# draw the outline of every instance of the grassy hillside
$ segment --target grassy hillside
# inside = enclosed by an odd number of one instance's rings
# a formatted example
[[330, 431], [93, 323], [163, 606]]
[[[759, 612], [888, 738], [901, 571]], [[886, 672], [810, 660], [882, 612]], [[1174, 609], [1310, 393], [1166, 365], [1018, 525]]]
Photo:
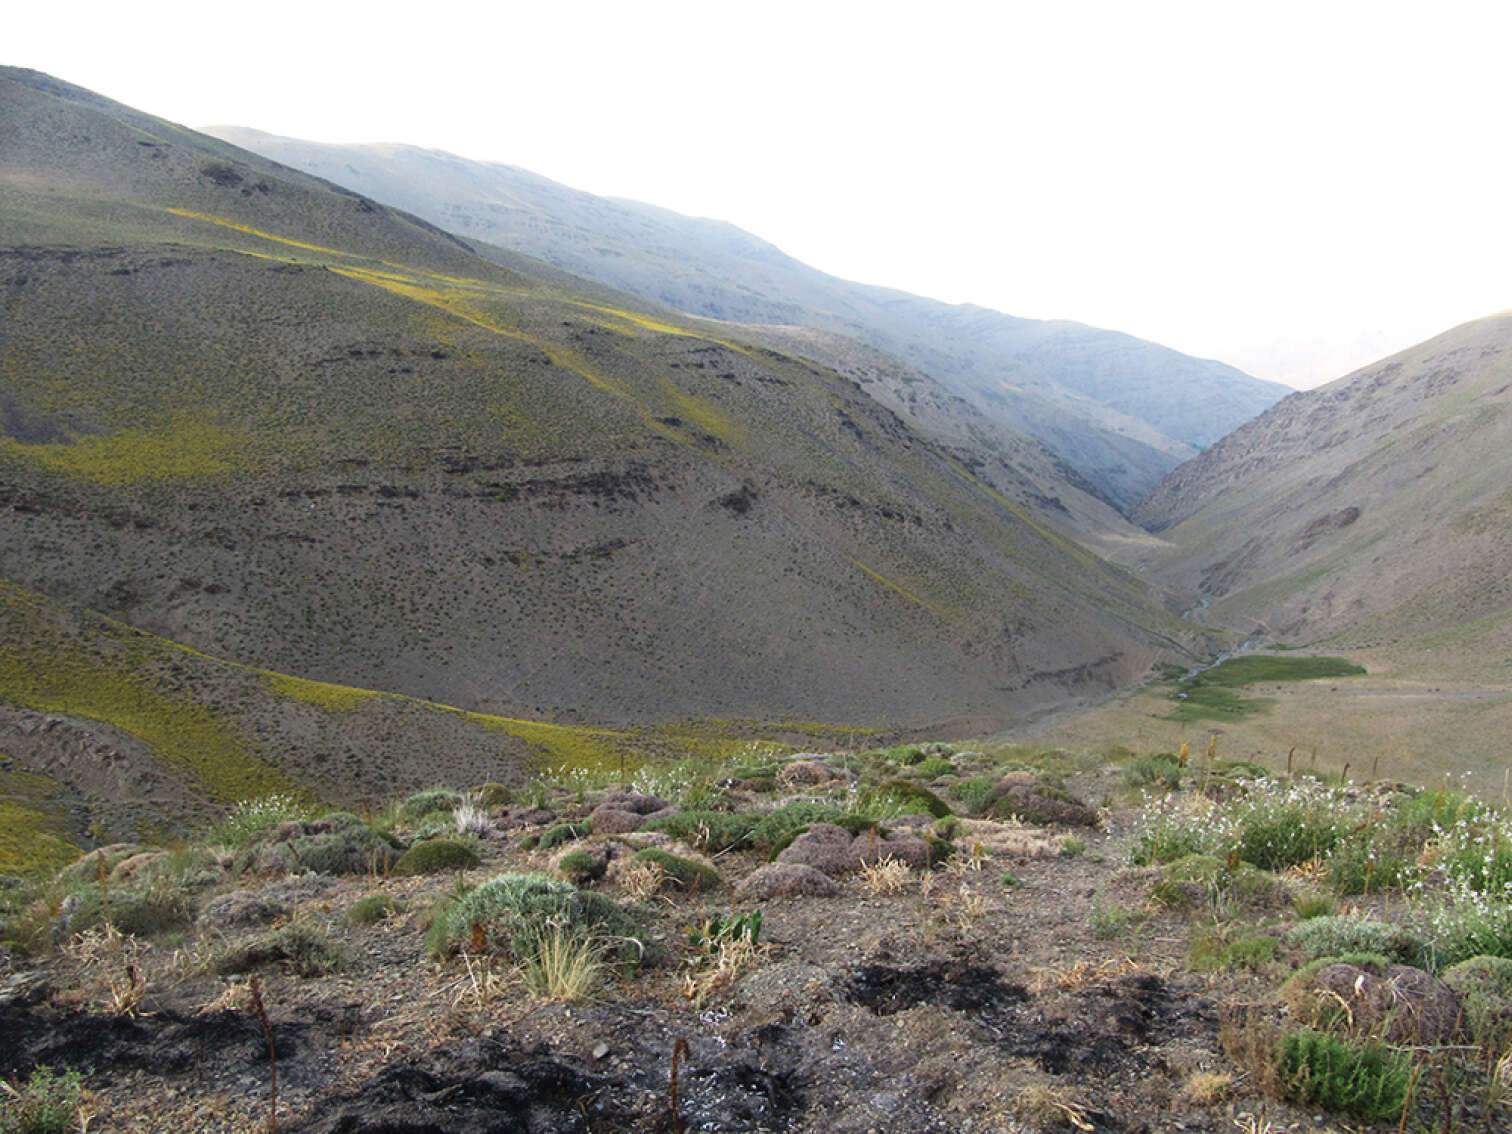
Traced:
[[1133, 505], [1166, 471], [1278, 400], [1286, 388], [1125, 335], [1069, 322], [1020, 319], [974, 306], [954, 306], [826, 276], [729, 224], [685, 217], [640, 203], [594, 197], [515, 168], [402, 145], [328, 146], [227, 126], [212, 131], [249, 149], [407, 209], [468, 239], [512, 249], [693, 314], [746, 323], [791, 325], [844, 334], [885, 350], [967, 400], [1002, 428], [1035, 436], [1078, 471], [1101, 496], [1123, 509]]
[[[1081, 549], [1045, 518], [1048, 493], [1000, 489], [955, 448], [923, 434], [837, 371], [740, 338], [737, 329], [674, 317], [518, 257], [505, 269], [414, 218], [35, 74], [9, 71], [2, 80], [12, 132], [0, 193], [7, 247], [0, 248], [0, 574], [32, 605], [80, 620], [68, 658], [19, 656], [7, 698], [18, 711], [62, 714], [96, 744], [175, 770], [177, 807], [292, 786], [350, 799], [360, 783], [412, 783], [434, 738], [410, 718], [430, 701], [492, 718], [587, 728], [589, 737], [688, 720], [806, 722], [795, 736], [825, 725], [985, 727], [1132, 680], [1189, 637], [1130, 575]], [[270, 685], [232, 716], [198, 684], [140, 690], [142, 658], [113, 646], [101, 625], [130, 627], [227, 665], [332, 687], [340, 730], [286, 725], [289, 698]], [[510, 761], [552, 743], [505, 729]], [[449, 758], [481, 772], [477, 745], [465, 740]], [[29, 615], [14, 645], [25, 652], [42, 622]], [[375, 753], [386, 720], [401, 751]], [[716, 723], [703, 734], [745, 736]]]

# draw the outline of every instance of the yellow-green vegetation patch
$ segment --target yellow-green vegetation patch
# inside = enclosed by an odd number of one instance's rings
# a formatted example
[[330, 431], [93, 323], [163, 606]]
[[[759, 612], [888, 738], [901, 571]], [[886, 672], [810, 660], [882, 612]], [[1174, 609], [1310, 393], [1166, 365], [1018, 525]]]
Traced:
[[701, 337], [689, 329], [673, 325], [636, 312], [594, 304], [575, 302], [575, 306], [598, 312], [629, 323], [637, 327], [655, 332], [688, 337]]
[[1218, 665], [1178, 681], [1171, 697], [1177, 703], [1167, 719], [1182, 721], [1206, 719], [1231, 719], [1262, 711], [1271, 701], [1241, 697], [1232, 691], [1236, 688], [1263, 682], [1286, 682], [1357, 676], [1367, 673], [1363, 667], [1337, 657], [1248, 655], [1227, 659]]
[[383, 694], [376, 691], [316, 681], [270, 671], [263, 671], [260, 675], [275, 693], [288, 699], [319, 706], [335, 712], [348, 712]]
[[200, 220], [265, 240], [304, 250], [333, 255], [349, 255], [339, 250], [328, 248], [272, 234], [231, 220], [180, 208], [170, 207], [165, 211], [177, 216]]
[[245, 469], [249, 459], [247, 442], [240, 432], [215, 424], [202, 414], [178, 414], [158, 430], [125, 430], [109, 434], [89, 435], [72, 442], [28, 444], [0, 437], [0, 454], [25, 460], [71, 477], [90, 480], [108, 486], [121, 486], [144, 481], [187, 481], [225, 475]]
[[538, 770], [544, 773], [558, 773], [580, 768], [592, 771], [607, 771], [621, 766], [634, 767], [644, 758], [643, 753], [626, 751], [634, 743], [627, 735], [613, 731], [553, 724], [457, 710], [463, 713], [464, 717], [488, 730], [505, 733], [524, 742], [540, 764]]
[[857, 560], [853, 560], [854, 564], [868, 576], [902, 597], [953, 624], [959, 624], [960, 620], [958, 616], [924, 599], [899, 583], [888, 578]]
[[704, 432], [734, 446], [744, 440], [745, 432], [731, 417], [711, 402], [672, 388], [669, 383], [668, 388], [675, 415], [691, 423]]
[[56, 870], [78, 858], [83, 851], [68, 840], [69, 832], [60, 798], [62, 790], [57, 782], [47, 777], [24, 772], [0, 770], [0, 874], [22, 875]]
[[64, 633], [51, 617], [46, 600], [15, 587], [0, 584], [0, 697], [29, 708], [102, 721], [149, 744], [160, 759], [195, 777], [211, 797], [227, 802], [277, 793], [305, 794], [283, 772], [259, 756], [243, 737], [208, 708], [161, 690], [150, 666], [182, 648], [105, 619], [98, 619], [92, 652], [83, 642]]

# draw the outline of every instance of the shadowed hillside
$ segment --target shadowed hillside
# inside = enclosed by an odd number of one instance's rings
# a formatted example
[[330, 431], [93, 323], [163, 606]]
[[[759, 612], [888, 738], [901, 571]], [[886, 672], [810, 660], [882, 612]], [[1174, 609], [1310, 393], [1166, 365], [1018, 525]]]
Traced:
[[971, 305], [956, 306], [829, 277], [727, 223], [686, 217], [636, 202], [595, 197], [516, 168], [403, 145], [335, 146], [300, 141], [234, 127], [214, 127], [215, 135], [411, 211], [465, 237], [509, 248], [690, 313], [743, 323], [791, 324], [848, 335], [893, 354], [972, 403], [997, 424], [1035, 436], [1074, 468], [1107, 500], [1126, 510], [1174, 466], [1272, 404], [1287, 390], [1219, 363], [1197, 359], [1127, 335], [1070, 322], [1021, 319]]
[[1466, 647], [1488, 633], [1504, 641], [1512, 604], [1506, 572], [1512, 502], [1506, 468], [1512, 431], [1512, 315], [1471, 322], [1317, 390], [1294, 395], [1167, 477], [1134, 514], [1170, 543], [1171, 551], [1151, 563], [1153, 574], [1199, 593], [1205, 622], [1300, 642], [1330, 635], [1365, 644], [1417, 639], [1447, 662], [1501, 666], [1504, 655]]

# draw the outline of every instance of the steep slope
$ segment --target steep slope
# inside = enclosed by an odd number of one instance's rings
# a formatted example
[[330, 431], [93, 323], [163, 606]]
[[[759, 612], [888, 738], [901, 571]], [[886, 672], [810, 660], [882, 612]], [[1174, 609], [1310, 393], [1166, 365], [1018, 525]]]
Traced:
[[842, 281], [808, 267], [753, 236], [722, 222], [694, 219], [635, 202], [598, 198], [513, 167], [470, 161], [445, 153], [400, 145], [328, 146], [232, 127], [214, 127], [212, 134], [400, 206], [467, 238], [511, 248], [690, 313], [746, 323], [794, 324], [850, 335], [889, 352], [968, 399], [995, 421], [1038, 437], [1119, 507], [1130, 507], [1169, 469], [1272, 404], [1288, 391], [1219, 363], [1199, 360], [1129, 336], [1072, 323], [1019, 319], [974, 306], [952, 306], [890, 290]]
[[1293, 395], [1168, 476], [1134, 513], [1172, 547], [1151, 565], [1154, 575], [1199, 593], [1205, 621], [1295, 642], [1338, 634], [1362, 643], [1432, 634], [1454, 635], [1512, 625], [1512, 587], [1505, 570], [1512, 547], [1512, 487], [1505, 462], [1512, 442], [1512, 313], [1469, 323], [1314, 391]]
[[[95, 611], [232, 664], [513, 717], [616, 726], [705, 718], [986, 726], [1140, 676], [1167, 643], [1171, 625], [1140, 582], [1077, 547], [839, 373], [701, 325], [679, 324], [515, 256], [506, 270], [416, 219], [31, 72], [0, 72], [5, 154], [0, 166], [0, 394], [0, 575], [68, 611]], [[56, 710], [62, 694], [15, 683], [0, 692], [22, 707]], [[15, 672], [46, 672], [19, 655]]]

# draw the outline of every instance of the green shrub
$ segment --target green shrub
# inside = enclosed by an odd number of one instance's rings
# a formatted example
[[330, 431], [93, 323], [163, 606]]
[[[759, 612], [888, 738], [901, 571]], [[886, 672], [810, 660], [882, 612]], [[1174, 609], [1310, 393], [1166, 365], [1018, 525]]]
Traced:
[[418, 792], [405, 799], [400, 807], [400, 814], [403, 819], [411, 821], [418, 820], [434, 812], [450, 812], [463, 801], [462, 795], [453, 789], [442, 787], [436, 787]]
[[402, 905], [389, 895], [378, 893], [364, 896], [354, 903], [347, 915], [347, 921], [353, 926], [366, 926], [378, 923], [394, 915], [402, 910]]
[[1135, 865], [1151, 865], [1169, 862], [1189, 856], [1201, 854], [1205, 851], [1206, 841], [1199, 832], [1174, 822], [1157, 825], [1139, 833], [1134, 840], [1130, 853], [1131, 862]]
[[932, 755], [913, 767], [913, 773], [921, 779], [930, 780], [954, 772], [954, 765], [952, 761], [946, 758]]
[[1477, 956], [1512, 957], [1512, 904], [1503, 893], [1486, 894], [1472, 890], [1462, 882], [1453, 885], [1428, 918], [1426, 928], [1432, 936], [1435, 954], [1439, 964], [1450, 966]]
[[715, 853], [751, 845], [752, 834], [759, 822], [755, 816], [705, 810], [688, 810], [647, 822], [642, 829], [648, 831], [659, 831], [691, 844], [708, 853]]
[[604, 859], [583, 849], [575, 849], [562, 855], [556, 864], [556, 870], [568, 881], [575, 885], [583, 885], [596, 879], [603, 875], [606, 865]]
[[1261, 794], [1252, 796], [1240, 807], [1234, 844], [1243, 860], [1264, 869], [1278, 871], [1329, 854], [1348, 829], [1349, 821], [1325, 798], [1305, 795], [1298, 797]]
[[544, 850], [552, 849], [567, 842], [585, 837], [591, 833], [591, 822], [559, 823], [547, 829], [540, 837], [537, 844], [537, 849]]
[[1166, 753], [1153, 756], [1136, 758], [1125, 763], [1122, 772], [1123, 780], [1132, 786], [1143, 787], [1151, 786], [1173, 791], [1180, 787], [1183, 771], [1176, 757]]
[[80, 1118], [83, 1099], [82, 1075], [76, 1071], [56, 1073], [46, 1066], [40, 1066], [33, 1070], [28, 1078], [0, 1096], [0, 1134], [58, 1134], [84, 1128]]
[[1284, 1037], [1280, 1053], [1281, 1086], [1287, 1096], [1305, 1104], [1348, 1113], [1370, 1122], [1399, 1117], [1405, 1107], [1412, 1076], [1410, 1060], [1380, 1044], [1349, 1043], [1319, 1032], [1304, 1030]]
[[884, 782], [866, 792], [858, 802], [861, 810], [878, 818], [909, 814], [928, 814], [937, 819], [953, 814], [948, 805], [934, 793], [920, 784], [908, 780], [895, 779]]
[[998, 780], [990, 776], [975, 776], [954, 784], [948, 789], [951, 796], [960, 802], [967, 812], [974, 815], [979, 814], [987, 806], [993, 795]]
[[1066, 858], [1079, 857], [1085, 852], [1086, 846], [1083, 840], [1070, 836], [1066, 836], [1061, 839], [1059, 847], [1059, 855]]
[[477, 802], [485, 810], [508, 805], [514, 803], [514, 794], [511, 789], [500, 783], [490, 781], [482, 785], [476, 790]]
[[1393, 849], [1386, 840], [1369, 832], [1363, 832], [1338, 844], [1328, 859], [1327, 868], [1330, 885], [1340, 894], [1351, 895], [1404, 889], [1417, 875], [1416, 854], [1410, 857]]
[[1464, 1011], [1464, 1023], [1474, 1042], [1489, 1051], [1505, 1052], [1512, 1041], [1512, 959], [1499, 956], [1476, 956], [1460, 962], [1446, 969], [1440, 978], [1461, 997]]
[[634, 853], [633, 861], [655, 864], [661, 868], [664, 880], [672, 882], [677, 888], [690, 891], [708, 893], [717, 890], [723, 882], [717, 871], [701, 864], [656, 848], [647, 848]]
[[1431, 950], [1425, 941], [1405, 929], [1385, 923], [1352, 916], [1325, 916], [1309, 919], [1292, 928], [1288, 935], [1288, 942], [1299, 947], [1307, 960], [1354, 953], [1367, 953], [1388, 956], [1404, 964], [1426, 968], [1431, 959]]
[[431, 956], [440, 956], [460, 946], [478, 946], [522, 960], [534, 955], [547, 934], [563, 932], [611, 941], [623, 960], [638, 961], [648, 950], [648, 938], [638, 919], [603, 895], [578, 890], [569, 883], [538, 873], [512, 873], [495, 876], [458, 898], [437, 914], [426, 944]]
[[392, 873], [403, 876], [426, 874], [449, 870], [466, 870], [478, 866], [481, 860], [476, 850], [467, 842], [455, 839], [438, 838], [418, 843], [409, 849], [394, 864]]
[[324, 930], [305, 922], [294, 922], [226, 947], [217, 954], [213, 963], [214, 970], [221, 975], [241, 974], [266, 966], [277, 965], [299, 976], [310, 978], [324, 976], [342, 970], [349, 961], [341, 945]]
[[354, 814], [337, 812], [317, 820], [317, 825], [329, 825], [329, 829], [312, 833], [287, 844], [293, 855], [295, 869], [325, 874], [381, 873], [391, 868], [398, 849], [394, 840], [371, 828]]
[[854, 835], [875, 830], [881, 835], [886, 835], [886, 829], [870, 816], [848, 812], [836, 805], [821, 801], [800, 801], [789, 803], [758, 818], [751, 829], [747, 842], [773, 859], [797, 837], [815, 823], [828, 823], [841, 827]]
[[759, 944], [764, 915], [760, 908], [743, 914], [733, 913], [727, 917], [708, 918], [699, 925], [687, 927], [686, 933], [690, 946], [711, 954], [726, 942], [747, 942], [752, 945]]
[[1109, 940], [1120, 937], [1127, 931], [1131, 921], [1131, 915], [1118, 901], [1109, 898], [1106, 892], [1100, 891], [1095, 895], [1087, 921], [1098, 939]]
[[290, 795], [271, 795], [266, 797], [238, 802], [226, 817], [210, 827], [205, 836], [206, 843], [236, 849], [249, 845], [273, 828], [285, 822], [303, 820], [309, 817], [310, 811], [308, 804]]

